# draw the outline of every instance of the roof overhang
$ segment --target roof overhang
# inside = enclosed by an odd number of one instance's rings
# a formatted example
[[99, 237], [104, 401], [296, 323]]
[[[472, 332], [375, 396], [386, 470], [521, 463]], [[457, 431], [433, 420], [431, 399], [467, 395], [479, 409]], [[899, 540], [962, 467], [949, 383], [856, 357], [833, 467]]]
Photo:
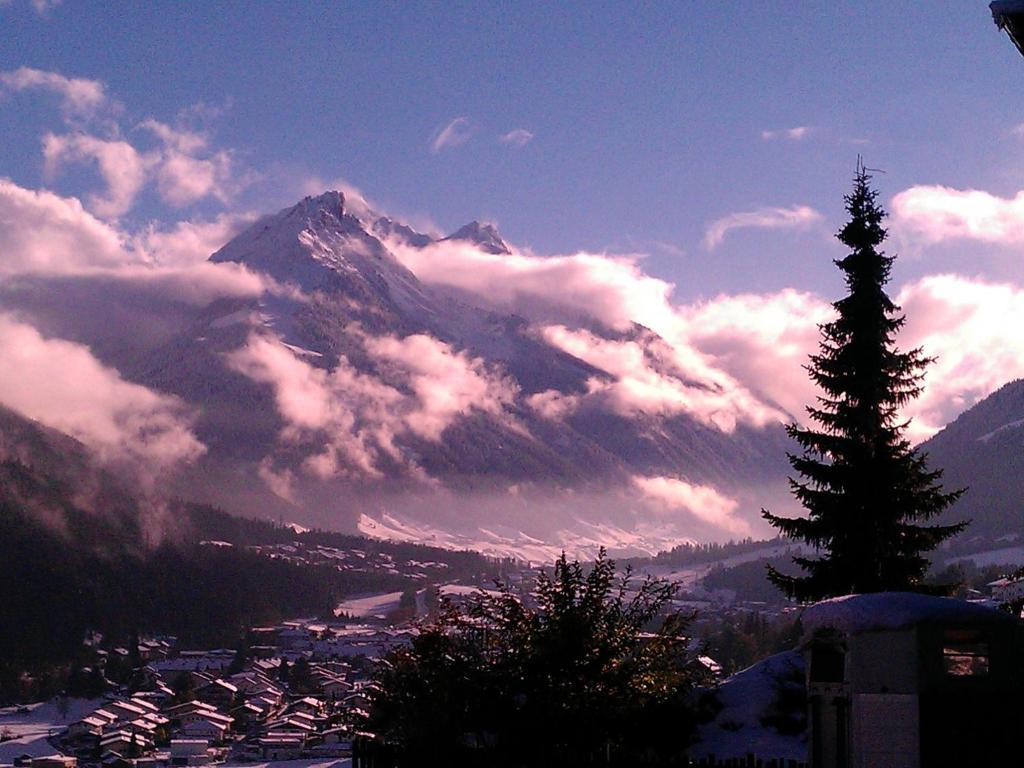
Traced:
[[1000, 29], [1005, 30], [1020, 53], [1024, 56], [1024, 0], [994, 0], [989, 6], [996, 24]]

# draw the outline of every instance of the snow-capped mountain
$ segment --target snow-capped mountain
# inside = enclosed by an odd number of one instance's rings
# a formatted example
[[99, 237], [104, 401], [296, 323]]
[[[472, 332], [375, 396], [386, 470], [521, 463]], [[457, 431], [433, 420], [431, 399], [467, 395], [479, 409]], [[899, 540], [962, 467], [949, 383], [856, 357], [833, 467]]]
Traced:
[[[510, 310], [486, 294], [438, 279], [436, 258], [447, 248], [471, 252], [499, 266], [519, 258], [493, 225], [472, 222], [445, 238], [425, 233], [328, 192], [257, 220], [209, 258], [214, 265], [237, 265], [264, 282], [259, 297], [220, 298], [210, 303], [150, 305], [139, 299], [138, 339], [116, 327], [58, 328], [59, 335], [85, 343], [127, 379], [181, 400], [195, 416], [191, 426], [206, 452], [177, 477], [175, 492], [182, 497], [218, 503], [234, 512], [278, 515], [307, 524], [544, 557], [564, 546], [579, 553], [604, 543], [621, 551], [651, 551], [690, 538], [733, 538], [759, 533], [758, 509], [785, 499], [786, 441], [779, 418], [739, 419], [731, 413], [749, 406], [724, 383], [679, 356], [670, 342], [636, 322], [610, 325], [580, 306], [564, 309], [551, 299]], [[426, 263], [435, 268], [429, 282], [416, 274]]]

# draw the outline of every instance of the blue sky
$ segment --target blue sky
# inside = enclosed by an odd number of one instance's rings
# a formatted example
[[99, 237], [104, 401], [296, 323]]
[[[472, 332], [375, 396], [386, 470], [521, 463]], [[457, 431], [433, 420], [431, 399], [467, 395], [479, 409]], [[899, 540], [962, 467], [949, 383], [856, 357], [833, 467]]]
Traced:
[[[889, 251], [899, 253], [890, 290], [907, 315], [898, 343], [936, 358], [925, 374], [922, 395], [904, 408], [911, 440], [923, 440], [1007, 382], [1024, 378], [1024, 88], [1024, 60], [993, 23], [986, 2], [598, 3], [203, 3], [0, 0], [0, 403], [79, 438], [102, 453], [161, 469], [195, 462], [205, 448], [191, 425], [202, 406], [141, 383], [132, 354], [159, 346], [220, 299], [267, 302], [302, 292], [234, 263], [210, 264], [206, 257], [256, 218], [331, 187], [362, 194], [379, 210], [431, 231], [451, 232], [474, 218], [496, 222], [514, 252], [498, 255], [461, 241], [439, 241], [420, 249], [389, 239], [390, 253], [426, 285], [524, 319], [532, 336], [608, 374], [584, 393], [520, 392], [494, 384], [454, 341], [420, 335], [364, 337], [366, 350], [406, 350], [410, 367], [423, 364], [422, 345], [436, 353], [423, 392], [470, 393], [438, 423], [446, 424], [484, 403], [496, 414], [512, 403], [558, 421], [583, 404], [621, 414], [686, 415], [721, 433], [798, 417], [817, 394], [803, 367], [844, 288], [832, 260], [843, 254], [835, 238], [858, 155], [863, 155], [891, 217]], [[238, 353], [261, 364], [244, 375], [275, 388], [281, 417], [347, 444], [361, 397], [371, 403], [362, 420], [391, 412], [390, 383], [370, 378], [363, 394], [324, 384], [329, 378], [275, 331], [255, 329]], [[661, 506], [730, 515], [740, 502], [713, 489], [666, 476], [642, 487]], [[645, 348], [630, 336], [638, 323], [659, 336]], [[348, 361], [321, 360], [344, 374]]]
[[[420, 4], [64, 3], [41, 10], [25, 0], [0, 3], [0, 70], [28, 67], [103, 82], [120, 107], [117, 132], [137, 146], [149, 138], [135, 126], [148, 117], [173, 125], [183, 110], [194, 109], [189, 123], [209, 133], [212, 145], [231, 151], [233, 173], [255, 176], [225, 202], [208, 198], [171, 210], [145, 190], [122, 220], [130, 223], [212, 215], [224, 209], [271, 209], [300, 196], [309, 178], [348, 180], [384, 207], [450, 231], [471, 218], [495, 219], [508, 240], [543, 253], [601, 250], [646, 252], [645, 270], [675, 283], [679, 299], [792, 286], [832, 294], [839, 289], [829, 235], [841, 219], [841, 201], [858, 153], [886, 173], [877, 179], [885, 198], [917, 185], [975, 188], [1009, 198], [1021, 187], [1023, 138], [1012, 132], [1024, 119], [1024, 62], [992, 23], [985, 2], [757, 3]], [[80, 196], [100, 182], [84, 167], [68, 167], [44, 179], [40, 135], [60, 128], [55, 103], [27, 90], [0, 96], [0, 130], [6, 138], [0, 173], [19, 184]], [[951, 268], [1008, 280], [1019, 267], [1003, 248], [977, 242], [932, 244], [924, 255], [911, 243], [896, 278]], [[798, 206], [821, 212], [822, 220], [797, 229], [732, 229], [715, 249], [703, 245], [710, 222], [735, 213]], [[460, 116], [467, 140], [432, 153], [430, 140]], [[520, 148], [497, 138], [518, 128], [534, 137]]]

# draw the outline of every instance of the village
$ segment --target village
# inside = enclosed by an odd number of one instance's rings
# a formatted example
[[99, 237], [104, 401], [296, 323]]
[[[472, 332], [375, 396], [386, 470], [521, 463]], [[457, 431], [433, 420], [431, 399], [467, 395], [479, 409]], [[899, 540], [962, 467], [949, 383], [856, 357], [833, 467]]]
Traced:
[[[247, 628], [244, 640], [229, 648], [200, 649], [169, 636], [134, 636], [123, 646], [95, 633], [85, 639], [86, 664], [76, 672], [80, 687], [46, 703], [0, 710], [0, 765], [21, 768], [146, 768], [297, 762], [297, 766], [358, 759], [373, 688], [374, 669], [387, 654], [411, 644], [420, 622], [435, 615], [442, 602], [458, 604], [499, 582], [525, 602], [530, 604], [540, 570], [527, 562], [495, 563], [495, 572], [456, 576], [448, 563], [406, 558], [387, 553], [306, 541], [297, 530], [291, 541], [245, 546], [260, 556], [304, 566], [326, 566], [372, 577], [386, 576], [380, 585], [391, 590], [353, 594], [319, 616]], [[711, 688], [755, 659], [740, 663], [709, 648], [708, 639], [715, 626], [794, 625], [800, 608], [782, 599], [766, 603], [743, 589], [716, 588], [710, 576], [730, 567], [763, 569], [764, 558], [780, 554], [775, 544], [691, 566], [670, 566], [639, 562], [636, 574], [667, 579], [679, 586], [670, 609], [691, 614], [689, 656]], [[734, 739], [729, 729], [744, 721], [729, 703], [749, 684], [749, 675], [721, 688], [725, 710], [701, 728], [703, 740], [723, 754]], [[1024, 581], [1003, 578], [967, 595], [969, 602], [990, 608], [1010, 604], [1020, 609]], [[739, 732], [751, 738], [764, 731], [756, 715]], [[205, 540], [201, 546], [220, 549], [238, 546], [227, 541]], [[764, 707], [772, 708], [775, 694], [767, 692]], [[791, 746], [795, 755], [806, 749], [800, 740]]]
[[[132, 676], [131, 685], [123, 685], [91, 703], [96, 705], [62, 728], [50, 726], [45, 743], [37, 738], [25, 754], [13, 754], [10, 748], [4, 751], [13, 765], [41, 768], [99, 766], [114, 768], [162, 766], [198, 766], [221, 763], [281, 761], [302, 758], [349, 758], [359, 722], [365, 711], [371, 661], [408, 642], [411, 630], [367, 625], [332, 626], [322, 623], [289, 621], [276, 626], [251, 629], [250, 636], [257, 642], [243, 650], [219, 649], [199, 651], [177, 650], [174, 637], [140, 639], [137, 650], [117, 648], [110, 653], [125, 658], [137, 653], [142, 665]], [[107, 652], [96, 650], [100, 664]], [[0, 716], [0, 736], [6, 719]], [[9, 745], [16, 752], [18, 739]]]
[[[182, 648], [174, 636], [140, 637], [127, 647], [106, 645], [100, 635], [88, 639], [92, 663], [78, 674], [98, 681], [104, 692], [94, 699], [61, 697], [40, 705], [0, 710], [0, 764], [28, 768], [149, 768], [222, 764], [333, 760], [351, 757], [366, 713], [374, 665], [391, 651], [410, 644], [416, 630], [415, 619], [429, 615], [441, 598], [458, 604], [479, 589], [477, 585], [454, 583], [422, 585], [426, 576], [445, 570], [445, 563], [378, 562], [379, 556], [339, 551], [309, 550], [296, 543], [264, 547], [263, 556], [305, 561], [325, 558], [356, 561], [349, 567], [391, 570], [408, 578], [408, 589], [353, 598], [338, 604], [335, 619], [298, 619], [250, 629], [241, 647], [200, 650]], [[764, 606], [735, 600], [731, 594], [705, 595], [696, 584], [676, 602], [676, 607], [720, 615], [764, 610]], [[536, 572], [526, 567], [505, 575], [504, 582], [524, 597], [532, 590]], [[715, 676], [721, 670], [713, 658], [701, 654], [694, 639], [695, 660]], [[230, 546], [221, 542], [208, 542], [207, 546]]]

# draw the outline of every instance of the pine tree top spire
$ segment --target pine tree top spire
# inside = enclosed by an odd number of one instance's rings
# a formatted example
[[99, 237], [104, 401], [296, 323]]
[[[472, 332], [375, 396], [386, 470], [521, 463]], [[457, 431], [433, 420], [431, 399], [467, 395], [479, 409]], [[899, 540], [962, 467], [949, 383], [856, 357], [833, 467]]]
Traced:
[[786, 429], [803, 451], [788, 458], [799, 479], [789, 479], [793, 494], [808, 512], [805, 518], [786, 519], [763, 510], [763, 516], [785, 535], [815, 547], [822, 556], [793, 558], [807, 575], [788, 577], [771, 568], [769, 577], [791, 597], [807, 601], [846, 593], [918, 589], [929, 562], [923, 555], [967, 525], [920, 525], [947, 509], [964, 491], [944, 492], [938, 482], [942, 472], [928, 470], [925, 457], [915, 452], [905, 436], [907, 423], [900, 418], [898, 409], [920, 394], [924, 370], [930, 361], [919, 348], [901, 353], [894, 340], [905, 320], [885, 290], [894, 258], [878, 248], [888, 235], [883, 225], [886, 216], [862, 160], [859, 156], [852, 191], [844, 197], [849, 219], [836, 236], [850, 251], [834, 263], [844, 274], [848, 294], [834, 303], [835, 319], [821, 326], [821, 346], [805, 368], [822, 393], [807, 411], [817, 429], [792, 424]]

